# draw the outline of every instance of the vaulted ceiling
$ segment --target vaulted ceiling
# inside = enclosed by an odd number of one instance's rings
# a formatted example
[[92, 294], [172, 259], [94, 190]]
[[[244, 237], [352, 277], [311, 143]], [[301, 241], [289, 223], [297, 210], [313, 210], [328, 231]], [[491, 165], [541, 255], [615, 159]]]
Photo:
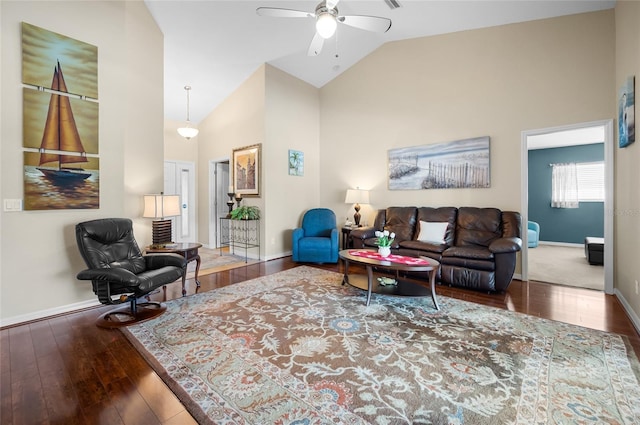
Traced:
[[210, 1], [144, 0], [164, 35], [165, 118], [180, 121], [186, 118], [186, 98], [185, 85], [190, 85], [190, 119], [197, 124], [229, 95], [263, 63], [268, 63], [317, 87], [321, 87], [385, 43], [393, 41], [547, 18], [612, 8], [616, 5], [614, 0], [471, 0], [467, 1], [399, 0], [401, 7], [392, 9], [385, 0], [341, 0], [337, 6], [340, 15], [365, 15], [386, 17], [393, 21], [389, 31], [382, 34], [370, 32], [340, 24], [334, 37], [325, 42], [321, 53], [317, 56], [307, 56], [307, 50], [315, 32], [315, 18], [278, 18], [258, 16], [255, 10], [259, 7], [277, 7], [313, 12], [319, 1], [260, 1], [228, 0]]

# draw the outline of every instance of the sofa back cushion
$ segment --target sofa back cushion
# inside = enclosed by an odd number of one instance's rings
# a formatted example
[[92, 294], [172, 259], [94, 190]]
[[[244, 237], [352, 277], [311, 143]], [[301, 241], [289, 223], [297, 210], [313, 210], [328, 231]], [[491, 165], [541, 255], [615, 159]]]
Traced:
[[[453, 245], [455, 237], [455, 229], [457, 214], [457, 208], [453, 207], [442, 207], [438, 208], [422, 207], [417, 210], [417, 227], [415, 231], [415, 239], [418, 240], [420, 235], [424, 229], [421, 229], [420, 222], [435, 223], [447, 223], [446, 231], [444, 233], [444, 244], [449, 246]], [[434, 243], [437, 241], [426, 241]]]
[[384, 229], [396, 234], [396, 241], [413, 240], [416, 226], [416, 207], [389, 207], [386, 211], [386, 221]]
[[486, 208], [462, 207], [458, 209], [457, 220], [457, 226], [455, 242], [455, 246], [477, 246], [488, 247], [492, 241], [502, 236], [502, 223], [501, 210], [494, 208]]

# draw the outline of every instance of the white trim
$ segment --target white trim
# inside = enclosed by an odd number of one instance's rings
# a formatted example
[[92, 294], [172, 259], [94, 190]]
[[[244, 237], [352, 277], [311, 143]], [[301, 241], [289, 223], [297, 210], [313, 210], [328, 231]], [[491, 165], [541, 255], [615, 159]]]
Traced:
[[618, 289], [614, 289], [614, 293], [622, 305], [627, 315], [635, 328], [636, 332], [640, 333], [640, 318], [635, 312], [631, 305], [627, 301], [622, 294]]
[[[610, 119], [542, 129], [526, 130], [521, 132], [521, 212], [522, 222], [525, 229], [528, 221], [528, 151], [527, 140], [529, 136], [600, 126], [604, 127], [605, 194], [604, 236], [605, 241], [604, 252], [604, 262], [605, 272], [604, 293], [609, 294], [614, 294], [614, 263], [613, 259], [614, 237], [613, 229], [614, 223], [613, 219], [614, 195], [614, 154], [613, 121]], [[523, 229], [522, 233], [521, 272], [523, 279], [528, 279], [528, 259], [527, 232]]]
[[49, 317], [72, 312], [84, 309], [101, 305], [101, 303], [97, 300], [89, 300], [81, 302], [39, 311], [23, 315], [16, 316], [3, 319], [0, 319], [0, 328], [7, 326], [10, 326], [32, 321], [43, 319]]
[[561, 246], [565, 247], [582, 248], [584, 247], [584, 244], [572, 243], [561, 242], [547, 241], [539, 241], [539, 244], [542, 245]]

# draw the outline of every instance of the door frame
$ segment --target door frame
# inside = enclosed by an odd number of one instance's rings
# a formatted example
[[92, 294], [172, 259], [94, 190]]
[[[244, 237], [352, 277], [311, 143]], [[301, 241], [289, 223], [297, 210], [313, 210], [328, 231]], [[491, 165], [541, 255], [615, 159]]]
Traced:
[[[604, 127], [604, 147], [605, 181], [604, 224], [604, 266], [605, 270], [604, 277], [604, 293], [613, 295], [614, 289], [614, 272], [613, 268], [614, 236], [614, 142], [613, 119], [562, 126], [541, 129], [527, 130], [521, 132], [521, 213], [523, 226], [526, 226], [528, 219], [528, 137], [532, 136], [591, 127]], [[525, 228], [522, 232], [521, 271], [521, 277], [522, 281], [528, 281], [528, 236]]]
[[[209, 247], [213, 249], [219, 247], [219, 241], [218, 228], [219, 218], [217, 214], [217, 204], [221, 202], [225, 203], [229, 199], [216, 199], [218, 191], [217, 185], [219, 184], [216, 174], [218, 163], [229, 163], [229, 175], [231, 175], [230, 158], [228, 157], [221, 158], [209, 160], [208, 173], [208, 187], [207, 189], [209, 197], [208, 215], [209, 225]], [[231, 177], [229, 179], [231, 182]]]
[[189, 172], [188, 186], [189, 194], [187, 201], [187, 206], [189, 221], [189, 234], [186, 238], [182, 238], [179, 234], [178, 230], [182, 224], [180, 216], [175, 217], [171, 217], [172, 222], [172, 238], [177, 242], [192, 242], [197, 240], [197, 213], [196, 180], [195, 163], [190, 161], [164, 160], [164, 169], [167, 170], [167, 164], [173, 164], [174, 168], [174, 176], [164, 176], [164, 190], [168, 195], [169, 189], [168, 183], [170, 180], [174, 189], [171, 194], [175, 194], [180, 195], [181, 204], [180, 208], [183, 209], [184, 201], [182, 194], [180, 182], [180, 173], [182, 169], [187, 169]]

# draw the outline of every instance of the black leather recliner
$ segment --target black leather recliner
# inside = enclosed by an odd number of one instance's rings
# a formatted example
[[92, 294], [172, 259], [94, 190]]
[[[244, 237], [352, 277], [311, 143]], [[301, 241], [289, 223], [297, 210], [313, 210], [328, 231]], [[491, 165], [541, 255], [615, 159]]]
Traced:
[[143, 255], [134, 237], [131, 219], [123, 218], [108, 218], [84, 222], [76, 225], [76, 239], [79, 250], [88, 268], [76, 274], [79, 280], [91, 280], [94, 292], [102, 304], [120, 304], [128, 301], [131, 306], [110, 311], [99, 317], [96, 323], [98, 326], [107, 328], [123, 326], [155, 317], [165, 311], [165, 304], [152, 302], [138, 303], [139, 298], [162, 286], [182, 278], [183, 289], [185, 284], [187, 262], [183, 256], [168, 253]]

